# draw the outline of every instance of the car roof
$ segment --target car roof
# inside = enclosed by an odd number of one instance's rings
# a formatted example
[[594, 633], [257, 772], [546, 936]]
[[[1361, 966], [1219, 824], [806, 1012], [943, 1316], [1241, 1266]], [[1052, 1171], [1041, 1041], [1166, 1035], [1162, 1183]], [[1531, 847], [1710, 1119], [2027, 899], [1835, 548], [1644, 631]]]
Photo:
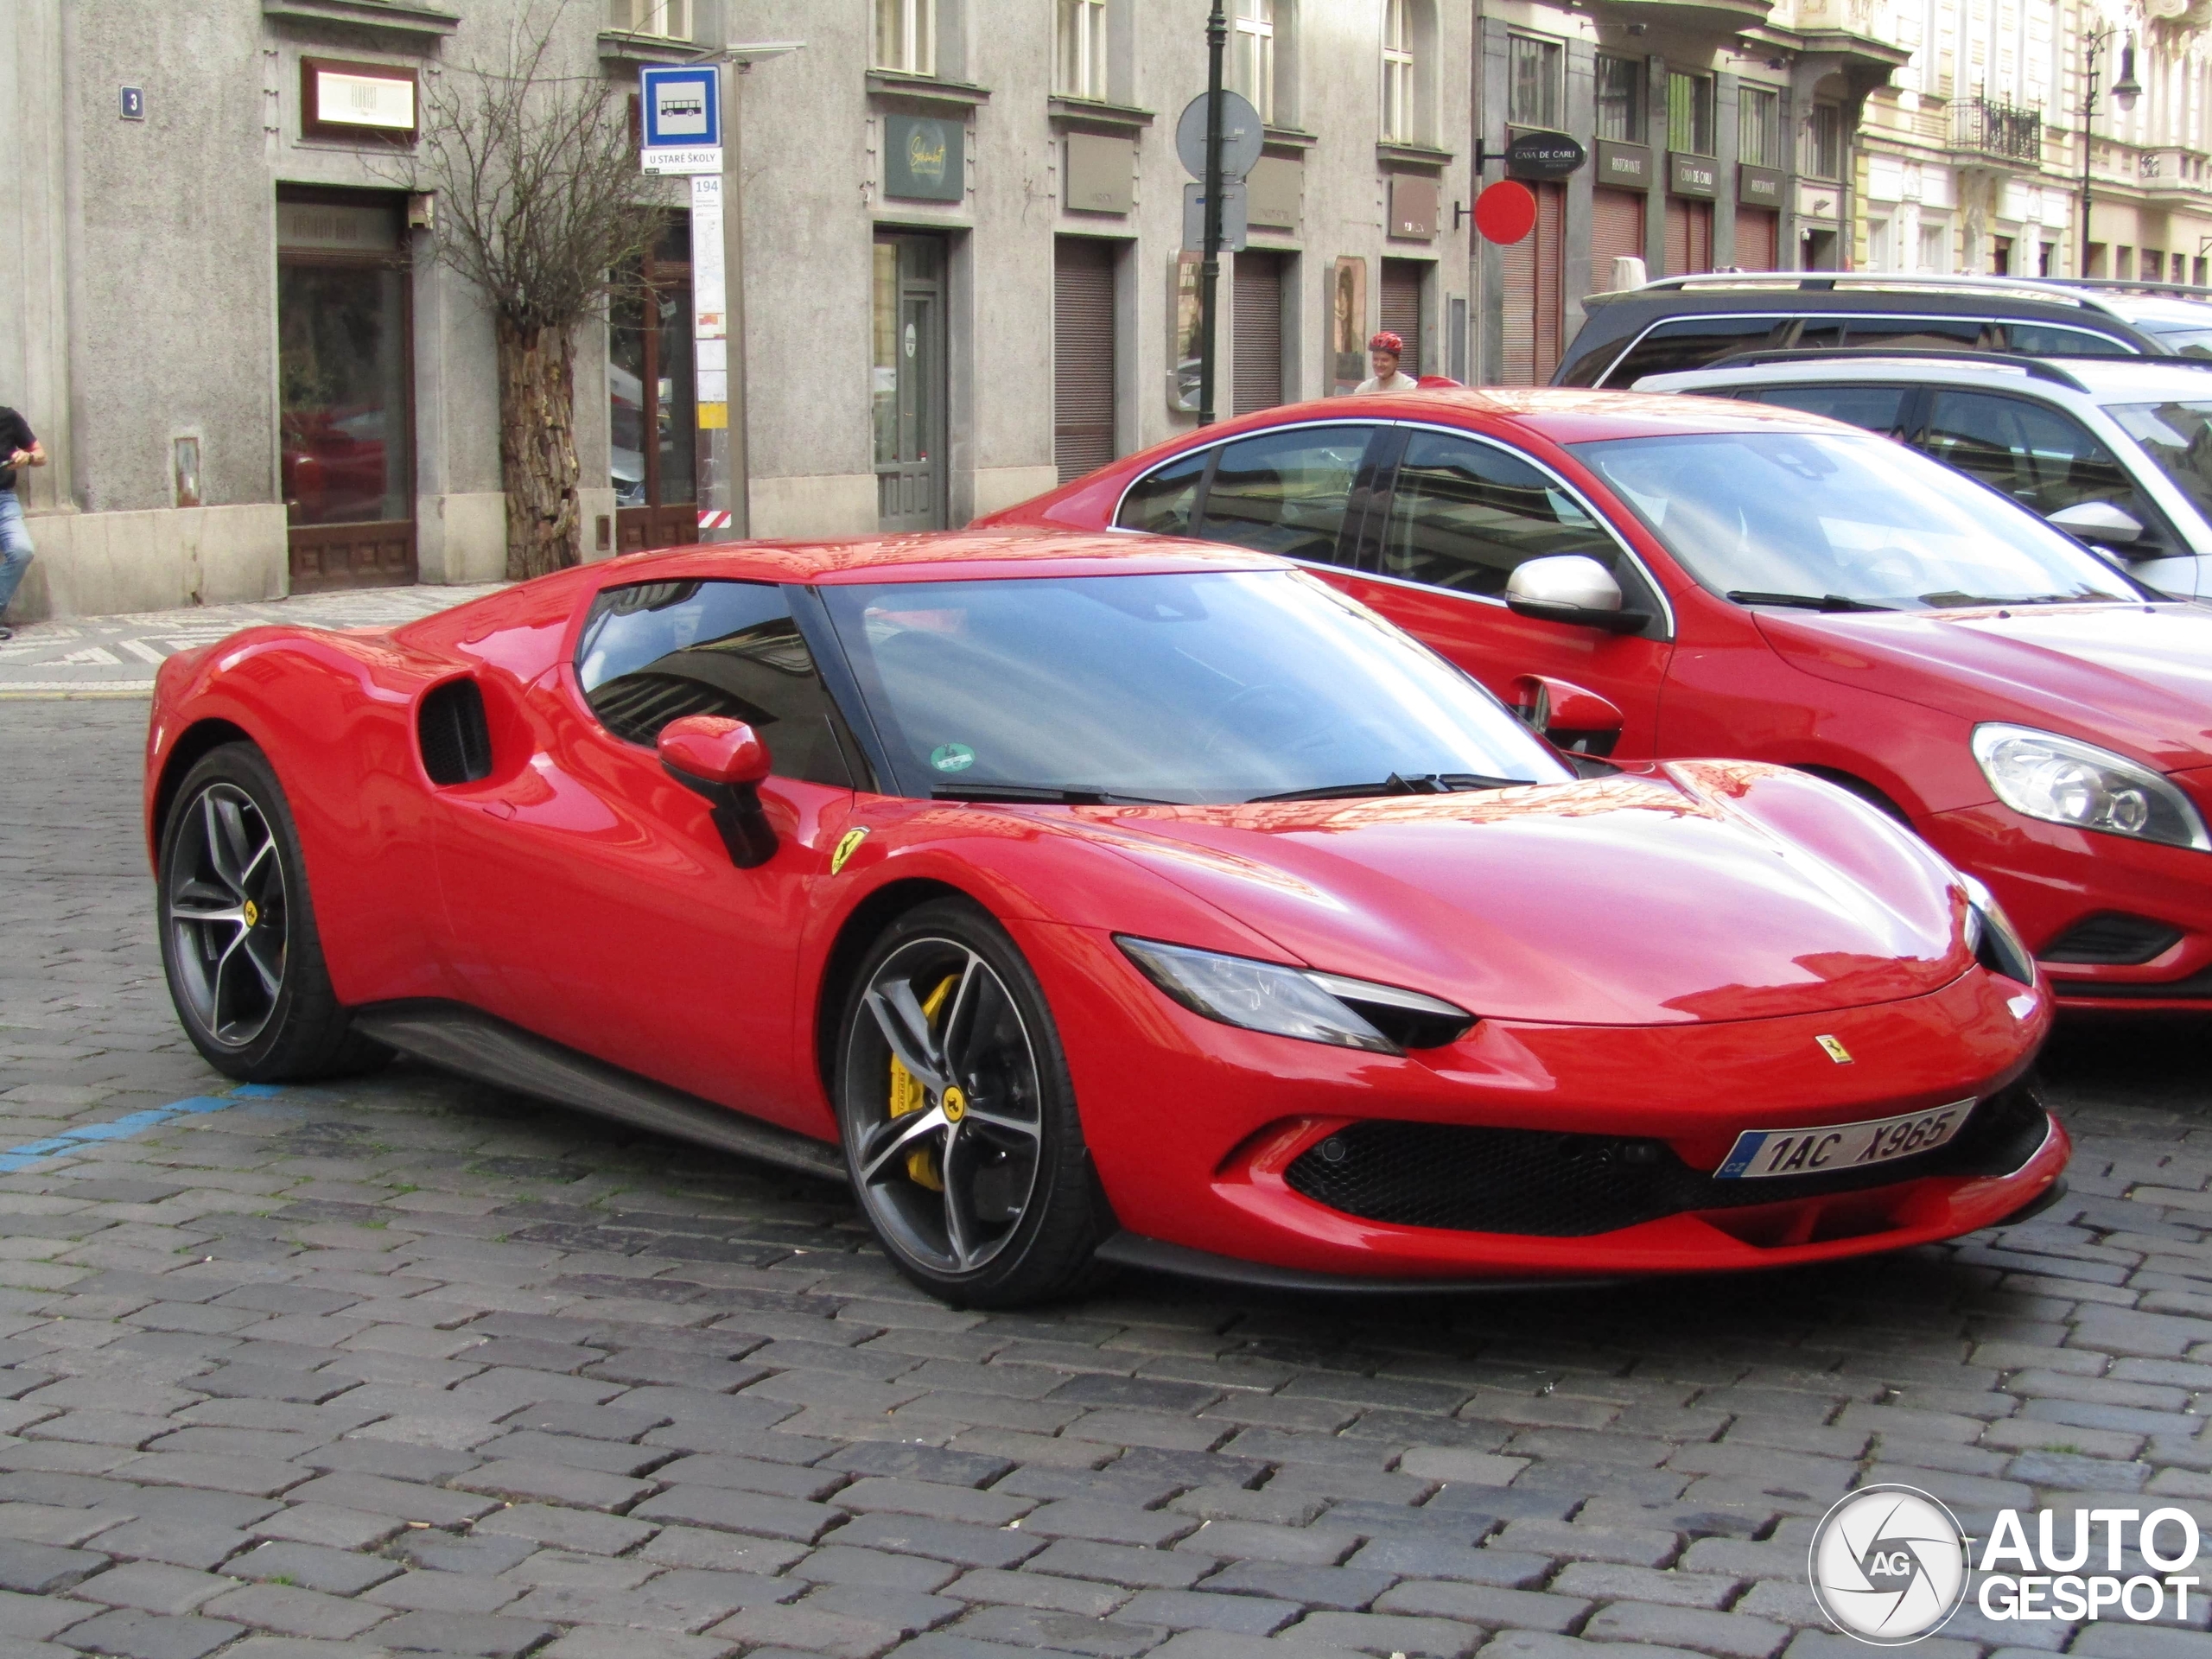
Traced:
[[617, 562], [627, 581], [749, 580], [828, 586], [882, 581], [912, 582], [1292, 569], [1292, 562], [1243, 548], [1154, 535], [1009, 527], [1002, 529], [887, 535], [833, 540], [744, 542], [672, 548], [656, 553], [625, 556]]
[[1641, 378], [1636, 384], [1656, 393], [1713, 387], [1782, 384], [1825, 384], [1880, 380], [1925, 385], [1967, 385], [2031, 391], [2058, 402], [2085, 397], [2098, 404], [2156, 398], [2212, 399], [2212, 362], [2200, 368], [2171, 359], [2114, 358], [2069, 359], [2046, 366], [1990, 359], [1991, 353], [1884, 355], [1872, 353], [1830, 359], [1814, 355], [1722, 367], [1679, 371]]
[[2124, 318], [2113, 296], [2088, 288], [2046, 280], [1967, 274], [1873, 272], [1721, 272], [1659, 277], [1636, 288], [1589, 296], [1585, 308], [1606, 308], [1640, 300], [1687, 313], [1728, 308], [1797, 311], [1808, 308], [1896, 309], [1903, 306], [1936, 304], [1950, 308], [1986, 311], [1992, 307], [2047, 306], [2078, 316]]
[[1681, 399], [1658, 394], [1592, 388], [1543, 386], [1443, 389], [1357, 398], [1333, 397], [1275, 408], [1233, 423], [1237, 431], [1319, 420], [1429, 423], [1482, 428], [1501, 424], [1527, 431], [1557, 443], [1693, 431], [1758, 430], [1778, 425], [1829, 427], [1834, 423], [1797, 411], [1720, 404], [1685, 405]]

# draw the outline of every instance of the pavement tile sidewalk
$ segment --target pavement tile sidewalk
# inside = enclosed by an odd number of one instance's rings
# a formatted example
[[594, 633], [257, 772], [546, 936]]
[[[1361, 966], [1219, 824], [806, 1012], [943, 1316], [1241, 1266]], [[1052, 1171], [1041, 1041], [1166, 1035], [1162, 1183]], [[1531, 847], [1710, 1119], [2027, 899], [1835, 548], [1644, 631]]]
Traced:
[[11, 641], [0, 641], [0, 697], [148, 696], [160, 663], [180, 651], [213, 643], [243, 628], [270, 624], [335, 628], [397, 626], [498, 589], [499, 584], [464, 586], [422, 585], [353, 590], [253, 602], [190, 607], [136, 614], [44, 621], [18, 626]]

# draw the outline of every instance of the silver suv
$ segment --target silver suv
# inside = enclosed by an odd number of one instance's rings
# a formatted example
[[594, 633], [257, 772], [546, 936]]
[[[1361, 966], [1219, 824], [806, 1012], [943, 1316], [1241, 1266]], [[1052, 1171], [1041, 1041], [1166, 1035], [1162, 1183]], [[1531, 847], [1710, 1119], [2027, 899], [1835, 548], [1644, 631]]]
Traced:
[[2122, 564], [2137, 580], [2172, 596], [2212, 603], [2212, 367], [2139, 359], [2047, 360], [1993, 353], [1848, 351], [1749, 352], [1703, 369], [1643, 376], [1634, 389], [1728, 397], [1818, 413], [1894, 438], [1986, 483]]

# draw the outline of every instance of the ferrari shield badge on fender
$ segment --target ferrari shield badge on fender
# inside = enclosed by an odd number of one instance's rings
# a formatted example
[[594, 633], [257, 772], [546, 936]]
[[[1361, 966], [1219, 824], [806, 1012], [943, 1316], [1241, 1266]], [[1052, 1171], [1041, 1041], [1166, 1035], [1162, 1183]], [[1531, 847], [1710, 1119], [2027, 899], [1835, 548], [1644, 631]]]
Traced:
[[834, 850], [830, 868], [831, 875], [838, 874], [870, 832], [867, 827], [848, 830], [839, 840]]
[[1816, 1037], [1815, 1041], [1833, 1062], [1839, 1065], [1853, 1064], [1853, 1058], [1843, 1044], [1834, 1035], [1823, 1034]]

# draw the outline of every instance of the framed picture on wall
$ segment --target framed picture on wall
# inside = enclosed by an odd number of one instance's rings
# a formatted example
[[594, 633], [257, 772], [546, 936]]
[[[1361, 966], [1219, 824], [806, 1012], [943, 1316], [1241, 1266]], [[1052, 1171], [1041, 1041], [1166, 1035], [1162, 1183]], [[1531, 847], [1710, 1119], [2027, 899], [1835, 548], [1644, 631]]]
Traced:
[[1369, 334], [1367, 261], [1362, 257], [1344, 256], [1335, 259], [1330, 293], [1331, 314], [1329, 327], [1330, 355], [1328, 376], [1332, 396], [1351, 395], [1367, 377], [1366, 340]]

